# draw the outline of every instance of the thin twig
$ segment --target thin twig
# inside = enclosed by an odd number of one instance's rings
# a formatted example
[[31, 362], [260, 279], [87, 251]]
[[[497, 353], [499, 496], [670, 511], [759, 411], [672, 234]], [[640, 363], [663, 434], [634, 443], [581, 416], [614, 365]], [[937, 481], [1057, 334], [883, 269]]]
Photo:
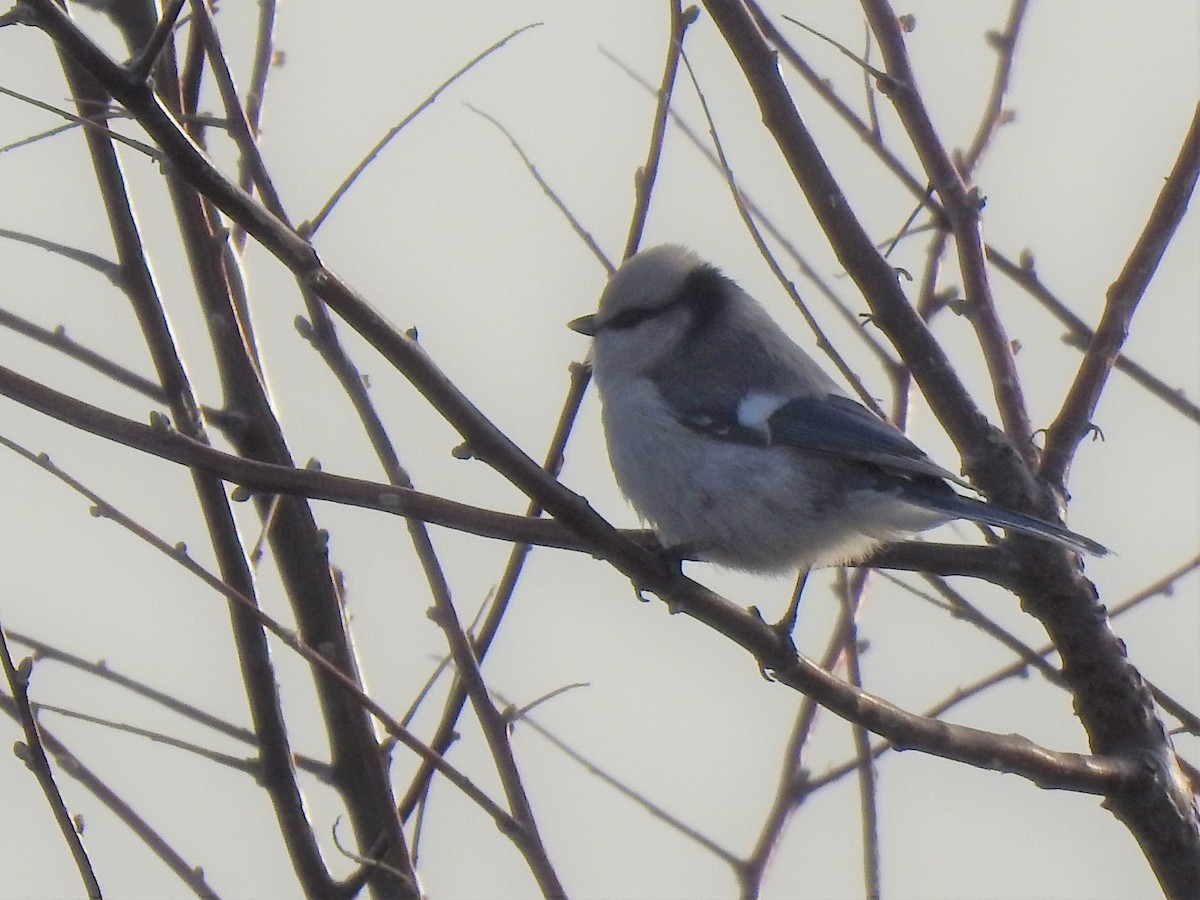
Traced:
[[[0, 309], [0, 327], [4, 327], [54, 349], [124, 386], [128, 387], [146, 397], [162, 403], [166, 403], [166, 396], [162, 388], [151, 380], [74, 341], [62, 326], [49, 330], [6, 310]], [[208, 406], [201, 406], [206, 421], [221, 429], [235, 426], [238, 422], [235, 416]]]
[[[245, 119], [252, 138], [257, 142], [268, 77], [275, 62], [274, 31], [277, 8], [276, 0], [260, 0], [258, 24], [256, 28], [256, 39], [249, 85], [245, 93]], [[239, 158], [239, 185], [248, 192], [253, 184], [251, 167], [246, 159]], [[231, 242], [239, 251], [243, 250], [248, 236], [241, 227], [235, 227], [231, 235]]]
[[[857, 725], [851, 728], [858, 766], [863, 865], [864, 893], [866, 897], [878, 900], [881, 892], [880, 854], [877, 774], [871, 752], [869, 732]], [[843, 640], [848, 681], [859, 688], [863, 687], [860, 659], [860, 650], [856, 620], [870, 571], [865, 569], [856, 570], [852, 580], [843, 568], [839, 573], [837, 592], [844, 609], [841, 619], [844, 629]]]
[[615, 270], [615, 266], [600, 247], [591, 233], [571, 210], [559, 194], [540, 173], [537, 167], [508, 128], [493, 116], [468, 102], [463, 101], [465, 107], [491, 124], [505, 136], [514, 150], [520, 157], [529, 174], [566, 220], [571, 229], [592, 253], [610, 276]]
[[421, 113], [435, 102], [442, 93], [473, 68], [487, 57], [521, 34], [543, 24], [539, 22], [526, 25], [511, 32], [482, 51], [462, 66], [440, 84], [399, 122], [386, 133], [346, 177], [316, 214], [306, 224], [301, 226], [301, 232], [308, 236], [315, 234], [340, 200], [364, 171], [399, 133]]
[[32, 660], [23, 661], [20, 667], [14, 665], [2, 624], [0, 624], [0, 660], [24, 735], [24, 742], [14, 744], [14, 752], [34, 775], [41, 787], [56, 823], [72, 855], [89, 898], [100, 898], [103, 894], [80, 835], [76, 829], [54, 777], [28, 696], [28, 684], [32, 666]]
[[959, 166], [965, 177], [970, 177], [990, 145], [998, 128], [1005, 123], [1004, 101], [1008, 91], [1020, 31], [1027, 10], [1028, 0], [1014, 0], [1003, 32], [988, 31], [987, 39], [998, 55], [991, 91], [983, 109], [983, 113], [975, 135], [968, 149], [961, 155]]
[[[751, 195], [738, 185], [738, 200], [799, 269], [802, 275], [812, 283], [844, 322], [852, 327], [854, 335], [863, 342], [885, 370], [903, 369], [892, 354], [876, 339], [872, 331], [861, 327], [862, 320], [811, 265]], [[724, 170], [721, 161], [716, 153], [673, 108], [668, 112], [672, 123], [719, 173]], [[625, 74], [646, 90], [655, 91], [650, 84], [616, 55], [602, 47], [599, 51]], [[828, 354], [829, 347], [818, 338], [818, 347]], [[807, 321], [808, 313], [803, 313]]]
[[[251, 746], [257, 746], [257, 740], [253, 731], [219, 718], [150, 685], [115, 670], [105, 662], [92, 662], [21, 632], [8, 630], [10, 639], [33, 650], [36, 659], [57, 662], [115, 685], [217, 733]], [[327, 782], [331, 781], [328, 764], [303, 754], [295, 754], [297, 767]], [[50, 706], [40, 703], [37, 708], [82, 718], [84, 714]]]
[[1105, 309], [1074, 381], [1055, 420], [1047, 430], [1046, 445], [1041, 474], [1052, 483], [1060, 485], [1064, 482], [1073, 454], [1090, 429], [1092, 418], [1112, 366], [1129, 333], [1132, 318], [1186, 212], [1200, 174], [1200, 104], [1197, 105], [1178, 156], [1160, 191], [1146, 224], [1120, 273], [1107, 291]]
[[[1040, 280], [1036, 271], [1032, 254], [1023, 254], [1018, 264], [992, 246], [987, 245], [988, 262], [1017, 284], [1069, 329], [1068, 334], [1063, 336], [1063, 342], [1069, 346], [1086, 350], [1095, 339], [1095, 332]], [[1172, 387], [1121, 351], [1114, 361], [1115, 368], [1158, 399], [1200, 425], [1200, 406], [1188, 399], [1180, 389]]]
[[659, 89], [646, 160], [635, 176], [635, 197], [623, 257], [628, 258], [635, 254], [640, 246], [661, 159], [668, 115], [687, 28], [697, 19], [698, 11], [694, 6], [683, 11], [680, 0], [672, 0], [670, 7], [669, 41], [662, 78]]
[[[165, 745], [191, 754], [211, 763], [257, 778], [259, 771], [259, 765], [256, 757], [246, 757], [220, 752], [193, 742], [184, 740], [156, 730], [113, 720], [49, 704], [39, 703], [37, 707], [39, 714], [47, 712], [133, 736], [144, 738], [153, 743]], [[325, 765], [323, 780], [330, 784], [329, 767]]]
[[1037, 461], [1032, 441], [1033, 431], [1009, 340], [996, 310], [987, 276], [979, 222], [980, 202], [977, 192], [967, 186], [939, 138], [918, 88], [905, 45], [902, 30], [887, 0], [863, 0], [863, 6], [881, 50], [892, 83], [888, 92], [928, 176], [939, 196], [953, 232], [966, 298], [971, 310], [970, 321], [974, 327], [989, 373], [1004, 429], [1019, 454], [1030, 466]]
[[[790, 819], [809, 794], [806, 788], [809, 774], [803, 765], [803, 755], [822, 709], [811, 697], [802, 698], [789, 738], [781, 758], [779, 779], [770, 808], [764, 818], [752, 850], [739, 868], [740, 900], [752, 900], [760, 895], [762, 882], [773, 854], [778, 847], [784, 831]], [[818, 664], [824, 671], [835, 672], [845, 659], [846, 617], [851, 611], [842, 604], [836, 621], [830, 631], [827, 644]]]
[[839, 51], [842, 55], [853, 61], [862, 68], [864, 72], [877, 79], [887, 80], [889, 76], [884, 72], [870, 65], [865, 58], [859, 56], [842, 44], [829, 36], [791, 16], [785, 14], [780, 16], [785, 20], [801, 28], [829, 44]]
[[[61, 771], [86, 788], [137, 838], [149, 848], [194, 895], [205, 900], [219, 900], [218, 896], [205, 881], [203, 869], [184, 860], [156, 829], [140, 816], [103, 781], [45, 727], [39, 724], [39, 732], [46, 750], [53, 756]], [[0, 709], [13, 718], [18, 718], [15, 701], [0, 693]]]
[[178, 17], [186, 0], [170, 0], [145, 46], [140, 49], [138, 55], [129, 64], [131, 76], [137, 78], [148, 78], [164, 48], [172, 38]]
[[282, 626], [258, 607], [252, 600], [231, 587], [187, 555], [186, 548], [172, 546], [126, 515], [93, 491], [55, 465], [44, 455], [35, 454], [0, 435], [0, 443], [54, 476], [91, 502], [93, 516], [111, 520], [178, 564], [211, 588], [232, 601], [254, 620], [315, 667], [323, 671], [375, 717], [384, 728], [403, 745], [434, 766], [451, 782], [491, 816], [504, 833], [510, 834], [520, 830], [515, 821], [472, 782], [397, 722], [353, 680], [321, 653], [305, 645], [293, 631]]
[[18, 140], [6, 145], [0, 146], [0, 155], [23, 147], [37, 143], [43, 140], [75, 129], [80, 127], [79, 123], [71, 123], [55, 127]]
[[137, 150], [156, 162], [163, 163], [165, 159], [161, 151], [147, 144], [127, 137], [109, 129], [93, 119], [77, 115], [0, 85], [0, 93], [60, 116], [79, 126], [103, 134], [109, 138]]
[[[1044, 675], [1051, 684], [1066, 689], [1060, 670], [1054, 667], [1047, 659], [1058, 651], [1053, 644], [1048, 643], [1027, 653], [1020, 652], [1016, 661], [958, 690], [923, 713], [926, 717], [939, 718], [952, 709], [1009, 679], [1025, 677], [1031, 665]], [[1152, 598], [1171, 594], [1180, 579], [1200, 569], [1200, 556], [1196, 556], [1112, 607], [1111, 614], [1114, 619]], [[809, 792], [815, 792], [855, 772], [860, 761], [855, 758], [830, 768], [810, 781], [807, 788]], [[1163, 705], [1165, 709], [1180, 720], [1188, 730], [1200, 735], [1200, 717], [1172, 702], [1170, 707]], [[915, 595], [945, 609], [950, 608], [906, 584], [889, 578]], [[887, 740], [875, 744], [872, 753], [876, 758], [897, 747]]]
[[514, 713], [513, 720], [534, 731], [564, 754], [597, 778], [636, 804], [653, 817], [665, 823], [677, 832], [731, 865], [737, 865], [739, 861], [733, 853], [676, 817], [638, 791], [630, 787], [579, 752], [549, 730], [527, 715], [529, 706]]
[[786, 276], [768, 248], [744, 201], [725, 153], [707, 102], [690, 62], [685, 53], [684, 62], [706, 119], [718, 162], [726, 184], [730, 189], [736, 209], [761, 255], [777, 280], [789, 295], [817, 340], [818, 347], [822, 349], [866, 406], [882, 417], [882, 411], [858, 375], [838, 352], [797, 291], [794, 285]]

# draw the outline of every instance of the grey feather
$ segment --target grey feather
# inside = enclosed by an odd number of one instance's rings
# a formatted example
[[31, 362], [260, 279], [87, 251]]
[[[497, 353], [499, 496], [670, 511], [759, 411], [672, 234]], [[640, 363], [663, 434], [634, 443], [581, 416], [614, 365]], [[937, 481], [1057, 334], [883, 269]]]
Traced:
[[610, 457], [619, 485], [640, 514], [656, 528], [665, 544], [728, 566], [756, 571], [775, 571], [858, 560], [879, 546], [959, 517], [1019, 531], [1083, 552], [1104, 555], [1105, 547], [1060, 526], [957, 494], [946, 482], [966, 483], [931, 459], [898, 430], [849, 397], [737, 284], [685, 248], [667, 244], [636, 254], [616, 272], [603, 293], [597, 313], [572, 321], [571, 327], [594, 338], [592, 356]]

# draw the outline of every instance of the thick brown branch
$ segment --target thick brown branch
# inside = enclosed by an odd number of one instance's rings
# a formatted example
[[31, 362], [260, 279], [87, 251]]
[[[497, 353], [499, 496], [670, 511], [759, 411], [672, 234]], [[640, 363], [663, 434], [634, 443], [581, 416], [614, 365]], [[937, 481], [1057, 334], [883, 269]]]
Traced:
[[[255, 492], [296, 496], [367, 508], [520, 545], [535, 545], [604, 555], [603, 545], [589, 540], [562, 523], [530, 515], [518, 516], [473, 506], [394, 485], [261, 462], [226, 453], [168, 428], [141, 424], [63, 394], [0, 366], [0, 394], [73, 426], [154, 456], [207, 472]], [[868, 566], [982, 578], [1002, 586], [1016, 585], [1017, 568], [1009, 555], [994, 547], [915, 542], [889, 545], [862, 563]], [[620, 539], [648, 554], [660, 548], [651, 531], [613, 531]], [[547, 464], [549, 472], [558, 469], [558, 455]]]
[[901, 118], [931, 182], [938, 194], [954, 235], [971, 320], [987, 364], [999, 410], [1008, 436], [1027, 463], [1034, 462], [1033, 432], [1016, 369], [1010, 341], [996, 312], [987, 275], [979, 218], [982, 201], [976, 190], [968, 187], [939, 138], [917, 87], [904, 42], [903, 33], [889, 4], [884, 0], [864, 0], [863, 6], [884, 58], [891, 81], [886, 91]]
[[[750, 652], [762, 669], [771, 671], [779, 681], [801, 691], [839, 715], [889, 739], [901, 747], [921, 750], [981, 767], [1014, 772], [1045, 786], [1102, 794], [1140, 781], [1141, 768], [1127, 762], [1048, 751], [1020, 738], [1007, 738], [920, 718], [845, 683], [800, 655], [762, 620], [678, 573], [656, 556], [621, 537], [635, 551], [612, 561], [641, 588], [661, 596], [675, 612], [683, 612], [715, 629]], [[160, 434], [203, 456], [216, 452], [164, 430]], [[0, 378], [0, 391], [5, 387], [5, 379]], [[136, 429], [156, 430], [137, 424]]]
[[854, 215], [802, 119], [778, 69], [776, 58], [742, 4], [731, 0], [707, 0], [706, 5], [738, 61], [761, 109], [763, 120], [806, 197], [839, 260], [856, 283], [872, 312], [872, 321], [884, 331], [914, 375], [932, 409], [962, 455], [966, 473], [990, 496], [1008, 507], [1029, 508], [1028, 497], [1038, 495], [1027, 470], [1011, 444], [990, 425], [964, 387], [938, 343], [903, 294], [895, 271], [880, 255]]

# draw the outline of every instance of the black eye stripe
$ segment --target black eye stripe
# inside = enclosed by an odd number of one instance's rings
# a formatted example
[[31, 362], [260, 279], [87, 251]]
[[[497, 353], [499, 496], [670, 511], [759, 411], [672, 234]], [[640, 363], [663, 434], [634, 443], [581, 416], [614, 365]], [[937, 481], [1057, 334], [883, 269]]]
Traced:
[[636, 306], [625, 310], [603, 323], [603, 329], [627, 330], [680, 306], [691, 306], [697, 317], [692, 324], [693, 330], [703, 330], [713, 323], [724, 306], [726, 299], [726, 292], [733, 283], [715, 268], [709, 265], [702, 265], [688, 275], [674, 295], [664, 303], [657, 306]]
[[672, 302], [663, 306], [650, 308], [642, 307], [627, 309], [607, 322], [605, 322], [603, 327], [619, 330], [630, 329], [649, 319], [656, 317], [678, 304]]

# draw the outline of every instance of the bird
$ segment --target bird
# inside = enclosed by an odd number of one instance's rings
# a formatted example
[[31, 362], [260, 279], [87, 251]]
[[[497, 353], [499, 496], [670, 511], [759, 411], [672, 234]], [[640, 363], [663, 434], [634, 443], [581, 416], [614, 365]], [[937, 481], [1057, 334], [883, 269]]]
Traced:
[[881, 546], [959, 518], [974, 521], [1054, 542], [1076, 552], [1104, 556], [1106, 547], [1061, 526], [961, 494], [950, 485], [971, 486], [932, 460], [898, 429], [850, 396], [784, 332], [759, 302], [719, 269], [682, 245], [665, 243], [634, 254], [617, 269], [602, 292], [597, 312], [572, 320], [567, 327], [592, 338], [591, 359], [609, 457], [620, 490], [675, 560], [699, 560], [746, 572], [774, 574], [861, 561]]

